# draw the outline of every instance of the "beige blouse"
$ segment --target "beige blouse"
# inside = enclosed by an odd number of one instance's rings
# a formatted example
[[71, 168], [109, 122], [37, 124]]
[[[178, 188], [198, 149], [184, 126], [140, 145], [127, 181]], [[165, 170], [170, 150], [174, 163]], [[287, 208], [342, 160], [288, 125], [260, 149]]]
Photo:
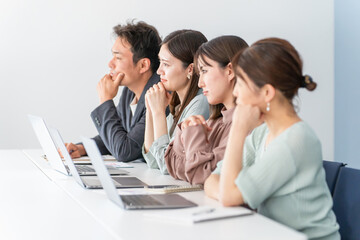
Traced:
[[222, 109], [222, 116], [214, 120], [211, 119], [207, 121], [208, 126], [212, 129], [208, 135], [208, 141], [206, 140], [206, 136], [203, 127], [200, 125], [187, 127], [183, 132], [181, 129], [181, 123], [177, 126], [175, 139], [169, 145], [165, 154], [165, 162], [170, 175], [177, 179], [184, 180], [193, 184], [203, 184], [208, 176], [209, 176], [216, 167], [216, 164], [223, 159], [227, 142], [227, 140], [232, 121], [232, 116], [235, 108], [228, 110]]

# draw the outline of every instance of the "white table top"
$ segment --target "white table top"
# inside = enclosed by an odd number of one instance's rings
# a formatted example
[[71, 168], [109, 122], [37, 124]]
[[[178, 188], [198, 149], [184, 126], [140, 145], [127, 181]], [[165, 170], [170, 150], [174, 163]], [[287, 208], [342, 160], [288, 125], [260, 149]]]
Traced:
[[[279, 240], [284, 239], [306, 239], [306, 236], [258, 214], [247, 216], [207, 222], [191, 225], [182, 225], [177, 223], [151, 219], [144, 217], [144, 213], [156, 211], [172, 211], [170, 210], [123, 210], [109, 200], [103, 190], [87, 190], [78, 185], [73, 178], [51, 169], [48, 163], [41, 156], [42, 150], [24, 150], [22, 154], [21, 150], [0, 150], [0, 177], [2, 181], [4, 196], [0, 198], [4, 204], [0, 204], [0, 239], [28, 239], [32, 236], [37, 239], [62, 239], [66, 237], [71, 239], [77, 237], [93, 239], [168, 239], [179, 240], [199, 238], [214, 239], [274, 239]], [[148, 184], [173, 184], [186, 185], [187, 183], [176, 180], [169, 176], [161, 175], [158, 170], [150, 169], [143, 163], [130, 163], [135, 167], [126, 169], [131, 175], [139, 178]], [[218, 202], [206, 197], [203, 191], [182, 193], [182, 196], [200, 205], [219, 206]], [[120, 193], [138, 190], [118, 190]]]

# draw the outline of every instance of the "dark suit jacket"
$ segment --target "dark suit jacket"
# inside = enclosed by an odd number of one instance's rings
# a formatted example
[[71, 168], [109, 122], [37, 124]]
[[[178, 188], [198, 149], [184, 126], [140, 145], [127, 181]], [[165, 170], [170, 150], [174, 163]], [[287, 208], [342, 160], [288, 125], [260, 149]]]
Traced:
[[135, 95], [135, 94], [126, 87], [123, 88], [122, 94], [117, 107], [115, 107], [113, 100], [106, 101], [95, 109], [91, 114], [91, 117], [99, 133], [99, 135], [93, 138], [102, 154], [111, 154], [119, 161], [128, 162], [137, 159], [142, 158], [142, 150], [141, 150], [144, 140], [146, 112], [145, 101], [145, 94], [148, 88], [159, 82], [159, 77], [155, 72], [145, 86], [140, 98], [138, 101], [134, 116], [132, 116], [130, 105]]

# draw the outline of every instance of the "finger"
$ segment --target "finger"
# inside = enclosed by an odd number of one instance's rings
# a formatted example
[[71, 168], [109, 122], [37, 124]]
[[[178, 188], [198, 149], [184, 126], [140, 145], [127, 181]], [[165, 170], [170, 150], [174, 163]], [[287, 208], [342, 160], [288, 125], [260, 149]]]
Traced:
[[206, 121], [204, 117], [202, 116], [204, 115], [197, 115], [195, 116], [198, 120], [199, 119], [202, 124], [206, 124]]
[[114, 82], [117, 87], [119, 87], [121, 83], [121, 81], [122, 81], [124, 77], [124, 73], [119, 73], [116, 78]]
[[196, 118], [192, 117], [191, 121], [193, 126], [196, 126], [197, 125], [202, 123]]
[[186, 120], [182, 122], [181, 125], [181, 129], [183, 130], [188, 127], [188, 125], [189, 121]]
[[77, 158], [81, 157], [79, 153], [79, 151], [75, 151], [70, 154], [71, 158]]
[[61, 152], [60, 148], [57, 148], [57, 150], [61, 158], [64, 158]]
[[155, 85], [154, 83], [153, 88], [155, 91], [160, 89], [159, 88], [159, 87], [156, 83]]
[[108, 74], [105, 74], [101, 79], [100, 81], [102, 81], [106, 78]]
[[159, 90], [164, 91], [165, 91], [165, 88], [162, 82], [159, 82], [157, 85], [159, 89]]
[[77, 150], [76, 144], [75, 146], [73, 143], [70, 143], [66, 145], [66, 147], [68, 151], [70, 154], [75, 151]]

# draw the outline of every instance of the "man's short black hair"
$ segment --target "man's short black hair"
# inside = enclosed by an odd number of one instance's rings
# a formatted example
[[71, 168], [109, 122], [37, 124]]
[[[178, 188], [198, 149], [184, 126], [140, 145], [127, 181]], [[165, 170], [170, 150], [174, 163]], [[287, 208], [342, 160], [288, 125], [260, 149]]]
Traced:
[[151, 69], [154, 74], [158, 70], [159, 64], [158, 54], [160, 49], [161, 39], [156, 28], [142, 21], [135, 23], [133, 19], [125, 25], [118, 25], [113, 28], [114, 32], [117, 36], [126, 40], [131, 46], [131, 51], [133, 54], [133, 61], [135, 65], [140, 59], [145, 58], [150, 59], [151, 63]]

